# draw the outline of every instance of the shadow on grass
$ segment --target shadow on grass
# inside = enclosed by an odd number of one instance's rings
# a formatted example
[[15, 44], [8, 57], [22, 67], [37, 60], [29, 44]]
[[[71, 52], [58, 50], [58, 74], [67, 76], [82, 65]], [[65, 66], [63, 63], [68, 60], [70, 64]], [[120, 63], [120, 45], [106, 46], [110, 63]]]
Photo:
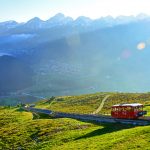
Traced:
[[26, 111], [22, 108], [20, 107], [15, 110], [18, 112], [22, 112]]
[[92, 137], [101, 135], [114, 132], [125, 129], [129, 129], [135, 127], [132, 125], [123, 124], [109, 123], [105, 123], [101, 124], [98, 124], [104, 127], [103, 128], [98, 129], [84, 135], [75, 139], [76, 140], [78, 140]]
[[[101, 128], [86, 134], [87, 135], [84, 135], [75, 139], [76, 140], [88, 138], [95, 136], [97, 136], [105, 134], [114, 132], [119, 131], [125, 129], [135, 128], [134, 127], [134, 125], [125, 124], [117, 123], [100, 123], [88, 120], [79, 119], [70, 117], [68, 118], [73, 119], [80, 121], [90, 123], [97, 125], [103, 126], [103, 128]], [[51, 119], [66, 118], [64, 117], [58, 117], [47, 115], [48, 114], [33, 113], [33, 119]]]
[[33, 115], [33, 120], [40, 119], [52, 119], [52, 117], [46, 114], [38, 113], [32, 113]]

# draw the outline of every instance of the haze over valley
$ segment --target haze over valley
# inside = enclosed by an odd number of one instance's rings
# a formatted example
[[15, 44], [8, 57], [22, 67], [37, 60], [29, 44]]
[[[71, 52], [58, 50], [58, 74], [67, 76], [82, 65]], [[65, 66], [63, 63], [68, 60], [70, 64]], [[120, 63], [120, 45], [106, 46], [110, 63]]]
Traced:
[[149, 75], [150, 71], [149, 67], [150, 61], [149, 57], [150, 55], [150, 17], [143, 14], [136, 16], [119, 16], [115, 18], [108, 16], [93, 20], [87, 17], [81, 16], [74, 20], [70, 17], [65, 16], [60, 13], [45, 21], [37, 17], [34, 18], [24, 23], [18, 23], [15, 21], [0, 22], [0, 68], [1, 72], [0, 81], [0, 93], [1, 97], [0, 104], [4, 103], [4, 97], [12, 97], [16, 98], [24, 95], [32, 95], [36, 97], [46, 97], [62, 95], [75, 95], [85, 93], [91, 93], [100, 91], [137, 92], [146, 92], [150, 91], [149, 87], [150, 83]]

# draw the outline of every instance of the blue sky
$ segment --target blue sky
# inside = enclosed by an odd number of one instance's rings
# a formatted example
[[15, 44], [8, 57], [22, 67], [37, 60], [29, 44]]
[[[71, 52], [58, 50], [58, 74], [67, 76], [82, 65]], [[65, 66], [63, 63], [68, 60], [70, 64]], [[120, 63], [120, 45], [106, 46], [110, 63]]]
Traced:
[[128, 15], [126, 16], [132, 15], [136, 15], [140, 13], [145, 13], [150, 15], [150, 0], [0, 0], [0, 22], [8, 20], [15, 20], [19, 22], [26, 21], [36, 16], [36, 17], [40, 17], [41, 19], [45, 20], [53, 16], [57, 13], [61, 12], [65, 14], [66, 16], [70, 16], [74, 18], [74, 19], [82, 15], [87, 16], [94, 19], [94, 18], [98, 18], [102, 16], [113, 15], [111, 16], [115, 17], [119, 15]]

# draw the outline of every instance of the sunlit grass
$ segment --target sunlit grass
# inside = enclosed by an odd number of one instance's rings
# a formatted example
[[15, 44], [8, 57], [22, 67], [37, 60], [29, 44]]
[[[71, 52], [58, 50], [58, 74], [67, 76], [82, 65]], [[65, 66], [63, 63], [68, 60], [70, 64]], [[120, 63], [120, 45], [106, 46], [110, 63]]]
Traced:
[[[141, 150], [148, 150], [150, 146], [150, 126], [144, 126], [138, 127], [130, 125], [116, 124], [96, 124], [78, 121], [74, 119], [70, 119], [64, 118], [53, 119], [47, 116], [33, 117], [32, 113], [23, 111], [22, 109], [15, 107], [0, 107], [0, 149], [4, 150], [10, 149], [14, 150], [15, 149], [29, 149], [33, 150], [37, 149], [48, 150], [74, 150], [78, 149], [103, 150], [109, 149], [116, 150], [116, 149], [121, 150], [134, 149]], [[150, 116], [150, 94], [139, 94], [107, 93], [97, 93], [89, 95], [73, 96], [57, 97], [52, 101], [48, 101], [44, 100], [36, 103], [36, 107], [45, 108], [51, 109], [57, 111], [81, 113], [90, 113], [94, 111], [98, 108], [102, 100], [107, 94], [111, 94], [111, 96], [107, 99], [103, 109], [101, 113], [106, 113], [110, 112], [110, 106], [117, 103], [126, 102], [139, 102], [145, 104], [144, 110], [147, 110]]]
[[[100, 112], [98, 113], [101, 114], [110, 114], [111, 110], [111, 106], [116, 104], [127, 103], [140, 103], [144, 105], [145, 105], [144, 111], [145, 110], [147, 109], [149, 111], [150, 105], [150, 94], [148, 93], [143, 94], [141, 93], [133, 93], [135, 94], [129, 93], [95, 93], [97, 94], [92, 94], [77, 96], [71, 96], [57, 97], [51, 102], [46, 102], [46, 100], [38, 102], [36, 107], [41, 108], [52, 109], [50, 110], [56, 111], [72, 113], [90, 114], [96, 110], [100, 105], [102, 101], [106, 95], [110, 95], [110, 97], [108, 97], [104, 104], [104, 106]], [[150, 114], [149, 112], [147, 113]]]

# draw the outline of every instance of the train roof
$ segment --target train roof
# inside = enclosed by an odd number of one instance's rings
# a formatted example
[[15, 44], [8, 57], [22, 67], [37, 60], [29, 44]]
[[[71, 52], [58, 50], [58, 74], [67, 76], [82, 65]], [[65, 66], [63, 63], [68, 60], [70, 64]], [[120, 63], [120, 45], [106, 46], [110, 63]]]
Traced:
[[144, 105], [139, 103], [135, 103], [127, 104], [129, 103], [124, 103], [122, 104], [118, 104], [111, 106], [113, 107], [126, 106], [124, 107], [128, 106], [135, 107], [139, 106], [143, 106]]

